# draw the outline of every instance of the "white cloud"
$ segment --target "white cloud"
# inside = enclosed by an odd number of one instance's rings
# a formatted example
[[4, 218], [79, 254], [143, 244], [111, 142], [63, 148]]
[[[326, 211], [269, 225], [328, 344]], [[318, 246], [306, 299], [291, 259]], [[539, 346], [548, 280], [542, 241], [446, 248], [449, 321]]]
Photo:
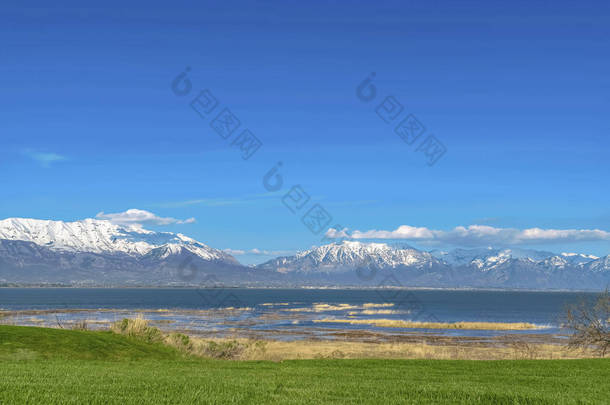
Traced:
[[51, 164], [61, 161], [66, 160], [64, 156], [54, 153], [39, 152], [30, 150], [24, 150], [23, 154], [36, 161], [43, 167], [47, 168], [51, 166]]
[[403, 225], [394, 230], [372, 230], [362, 231], [356, 230], [350, 233], [347, 229], [337, 230], [332, 228], [327, 231], [326, 237], [336, 239], [400, 239], [430, 243], [441, 243], [466, 246], [509, 245], [566, 242], [602, 241], [610, 240], [610, 232], [597, 229], [551, 229], [531, 228], [522, 230], [513, 228], [499, 228], [483, 225], [458, 226], [449, 231], [435, 230], [423, 227], [416, 227]]
[[194, 223], [196, 218], [189, 218], [185, 220], [181, 220], [170, 217], [160, 217], [151, 212], [138, 209], [128, 209], [127, 211], [116, 213], [107, 213], [101, 212], [96, 215], [97, 219], [109, 220], [111, 222], [120, 225], [124, 225], [141, 226], [145, 224], [154, 225], [185, 224]]

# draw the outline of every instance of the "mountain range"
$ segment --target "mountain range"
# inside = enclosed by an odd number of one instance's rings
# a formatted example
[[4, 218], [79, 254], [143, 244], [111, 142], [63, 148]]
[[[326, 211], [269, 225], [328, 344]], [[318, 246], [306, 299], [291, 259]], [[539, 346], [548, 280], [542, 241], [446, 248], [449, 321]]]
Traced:
[[16, 218], [0, 220], [0, 285], [44, 285], [52, 284], [94, 286], [178, 286], [209, 285], [258, 286], [381, 286], [465, 288], [582, 289], [604, 289], [610, 284], [610, 256], [600, 257], [570, 253], [555, 254], [551, 252], [523, 249], [489, 248], [422, 251], [406, 245], [344, 241], [312, 248], [291, 256], [279, 257], [256, 266], [243, 266], [231, 255], [181, 234], [150, 231], [138, 226], [117, 225], [105, 220], [88, 219], [70, 222]]

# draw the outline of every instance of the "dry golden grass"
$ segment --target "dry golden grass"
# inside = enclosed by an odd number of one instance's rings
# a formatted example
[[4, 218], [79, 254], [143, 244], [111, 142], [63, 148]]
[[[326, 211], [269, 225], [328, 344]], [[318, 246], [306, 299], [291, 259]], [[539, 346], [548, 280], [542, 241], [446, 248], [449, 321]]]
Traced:
[[123, 334], [137, 336], [141, 335], [141, 334], [150, 327], [148, 325], [149, 321], [145, 319], [142, 315], [138, 315], [136, 318], [128, 319], [127, 322], [117, 322], [111, 325], [111, 329], [113, 332]]
[[366, 303], [361, 306], [358, 306], [350, 304], [335, 304], [335, 305], [323, 303], [314, 303], [311, 307], [293, 308], [285, 309], [282, 311], [295, 312], [315, 312], [336, 311], [359, 310], [368, 310], [371, 308], [385, 308], [394, 306], [394, 303]]
[[111, 327], [114, 332], [150, 341], [162, 342], [178, 349], [189, 355], [236, 360], [265, 360], [278, 361], [291, 359], [342, 358], [411, 359], [435, 359], [490, 360], [513, 359], [565, 359], [597, 357], [593, 350], [569, 350], [565, 345], [529, 342], [516, 337], [509, 337], [503, 342], [498, 341], [490, 344], [470, 344], [461, 342], [456, 339], [454, 343], [435, 344], [406, 342], [382, 343], [327, 340], [298, 340], [294, 341], [256, 340], [243, 338], [229, 339], [213, 339], [192, 337], [179, 333], [165, 334], [156, 328], [150, 327], [147, 320], [140, 316], [134, 319], [124, 319]]
[[364, 309], [365, 308], [376, 308], [393, 307], [394, 305], [394, 303], [367, 303], [363, 304]]
[[149, 321], [144, 318], [140, 313], [136, 318], [128, 319], [126, 318], [121, 321], [113, 323], [110, 328], [113, 332], [141, 339], [150, 342], [160, 342], [164, 341], [166, 336], [157, 328], [149, 326]]
[[486, 346], [450, 345], [435, 345], [423, 343], [379, 343], [336, 341], [312, 341], [308, 340], [288, 341], [254, 341], [246, 339], [205, 339], [191, 338], [193, 344], [200, 348], [194, 353], [205, 356], [205, 350], [201, 350], [212, 341], [218, 344], [234, 342], [246, 348], [233, 359], [244, 360], [262, 360], [279, 361], [293, 359], [340, 358], [362, 359], [366, 358], [385, 359], [438, 359], [483, 360], [531, 359], [571, 359], [597, 357], [593, 351], [570, 351], [564, 346], [549, 344], [526, 344], [527, 348], [510, 345], [499, 347]]
[[457, 322], [453, 323], [431, 322], [417, 322], [400, 320], [384, 319], [341, 319], [325, 318], [312, 321], [316, 323], [345, 323], [357, 325], [370, 325], [379, 327], [437, 329], [460, 329], [483, 330], [519, 330], [544, 329], [544, 327], [529, 323], [510, 323], [488, 322]]

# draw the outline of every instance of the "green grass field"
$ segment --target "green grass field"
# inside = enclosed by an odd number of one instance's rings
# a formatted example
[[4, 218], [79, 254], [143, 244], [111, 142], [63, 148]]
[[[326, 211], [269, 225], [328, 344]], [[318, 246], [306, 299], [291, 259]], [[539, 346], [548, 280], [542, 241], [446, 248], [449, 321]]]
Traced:
[[540, 404], [610, 404], [610, 360], [524, 360], [520, 361], [402, 360], [302, 360], [278, 362], [249, 362], [188, 358], [171, 348], [158, 344], [151, 344], [109, 332], [93, 332], [9, 326], [0, 326], [0, 403], [37, 403], [160, 404], [164, 403], [247, 404], [279, 403], [284, 404], [435, 404], [439, 403]]

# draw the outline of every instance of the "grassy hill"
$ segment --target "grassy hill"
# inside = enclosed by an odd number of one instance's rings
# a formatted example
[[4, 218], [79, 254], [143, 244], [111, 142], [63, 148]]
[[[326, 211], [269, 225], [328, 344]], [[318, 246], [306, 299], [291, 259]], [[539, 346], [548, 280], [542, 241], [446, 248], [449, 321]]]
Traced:
[[161, 344], [149, 343], [109, 332], [78, 331], [10, 326], [0, 326], [0, 403], [36, 403], [163, 404], [168, 403], [241, 404], [279, 403], [284, 404], [340, 404], [344, 403], [383, 404], [491, 403], [496, 404], [609, 404], [610, 392], [610, 360], [522, 360], [518, 361], [400, 360], [299, 360], [276, 363], [228, 361], [187, 357], [178, 351]]
[[175, 349], [161, 344], [150, 344], [137, 339], [133, 339], [108, 331], [98, 332], [18, 326], [0, 326], [0, 360], [36, 359], [103, 360], [169, 359], [176, 359], [180, 355]]

